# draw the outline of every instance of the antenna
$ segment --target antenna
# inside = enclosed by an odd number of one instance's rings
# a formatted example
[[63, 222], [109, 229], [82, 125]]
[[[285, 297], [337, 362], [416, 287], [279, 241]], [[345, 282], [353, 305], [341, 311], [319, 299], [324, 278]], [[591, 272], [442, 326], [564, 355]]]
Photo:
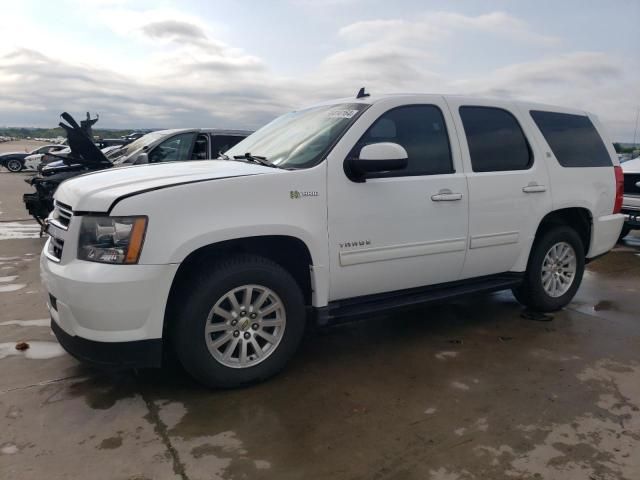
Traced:
[[365, 87], [362, 87], [358, 92], [356, 98], [358, 99], [368, 97], [370, 96], [370, 94], [365, 92]]

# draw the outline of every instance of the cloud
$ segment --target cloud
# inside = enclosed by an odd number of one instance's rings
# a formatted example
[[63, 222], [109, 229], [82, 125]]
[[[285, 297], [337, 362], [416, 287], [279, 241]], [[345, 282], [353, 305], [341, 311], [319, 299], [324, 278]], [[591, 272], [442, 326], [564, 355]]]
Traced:
[[[498, 11], [472, 17], [450, 12], [426, 13], [409, 20], [400, 18], [376, 19], [351, 23], [330, 34], [337, 44], [314, 68], [285, 75], [274, 70], [261, 58], [220, 40], [202, 19], [169, 9], [138, 11], [110, 7], [94, 20], [103, 23], [114, 33], [145, 53], [134, 65], [91, 62], [96, 55], [71, 55], [63, 48], [56, 49], [62, 54], [43, 49], [15, 47], [0, 57], [0, 104], [4, 122], [19, 125], [53, 125], [62, 111], [100, 113], [102, 127], [204, 127], [257, 128], [280, 113], [329, 98], [352, 96], [363, 85], [373, 93], [414, 92], [460, 93], [515, 98], [572, 106], [599, 113], [617, 139], [632, 138], [635, 107], [640, 101], [634, 67], [619, 68], [617, 60], [600, 52], [564, 52], [562, 40], [535, 31], [520, 19]], [[519, 61], [497, 63], [486, 45], [490, 39], [492, 48], [502, 48]], [[535, 45], [534, 53], [522, 57], [523, 45]]]
[[477, 16], [469, 16], [451, 12], [436, 12], [422, 15], [413, 20], [399, 19], [394, 19], [359, 21], [343, 27], [339, 31], [339, 35], [353, 41], [373, 41], [380, 43], [387, 41], [410, 40], [421, 42], [441, 42], [449, 39], [454, 35], [460, 32], [479, 32], [496, 37], [507, 38], [511, 40], [546, 46], [552, 46], [560, 43], [560, 39], [550, 36], [542, 35], [532, 31], [524, 21], [503, 12], [494, 12]]
[[203, 30], [198, 26], [188, 22], [173, 20], [165, 20], [152, 22], [142, 26], [142, 32], [152, 38], [167, 39], [189, 42], [197, 42], [208, 39]]

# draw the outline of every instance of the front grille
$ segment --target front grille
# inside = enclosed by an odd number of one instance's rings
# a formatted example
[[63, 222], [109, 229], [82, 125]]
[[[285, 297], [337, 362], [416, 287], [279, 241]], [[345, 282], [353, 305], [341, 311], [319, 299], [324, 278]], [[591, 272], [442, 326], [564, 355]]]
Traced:
[[71, 207], [60, 202], [55, 201], [54, 206], [54, 210], [50, 219], [50, 221], [60, 228], [67, 230], [69, 226], [73, 212]]
[[632, 195], [640, 195], [640, 187], [636, 186], [637, 183], [640, 182], [640, 173], [627, 173], [623, 175], [624, 177], [624, 193]]
[[61, 261], [64, 244], [64, 241], [53, 236], [49, 236], [49, 239], [47, 251], [47, 256], [52, 260], [57, 262]]

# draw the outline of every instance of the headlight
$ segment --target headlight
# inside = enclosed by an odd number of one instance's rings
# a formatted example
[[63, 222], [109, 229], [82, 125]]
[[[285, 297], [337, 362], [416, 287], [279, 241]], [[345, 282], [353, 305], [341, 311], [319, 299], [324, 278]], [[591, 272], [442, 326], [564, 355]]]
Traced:
[[144, 216], [119, 217], [99, 216], [83, 216], [81, 225], [78, 248], [78, 258], [82, 260], [113, 264], [134, 264], [138, 262], [144, 240], [148, 219]]

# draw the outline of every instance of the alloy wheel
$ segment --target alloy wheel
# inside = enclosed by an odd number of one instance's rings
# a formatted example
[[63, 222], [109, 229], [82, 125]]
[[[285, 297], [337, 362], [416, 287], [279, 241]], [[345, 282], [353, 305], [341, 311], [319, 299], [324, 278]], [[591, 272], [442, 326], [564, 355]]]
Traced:
[[254, 366], [262, 362], [274, 352], [283, 338], [286, 325], [286, 312], [283, 302], [274, 291], [264, 286], [252, 284], [234, 288], [218, 299], [208, 315], [204, 330], [206, 345], [211, 355], [222, 365], [233, 368], [245, 368]]
[[570, 288], [575, 278], [576, 272], [576, 256], [575, 251], [569, 243], [565, 242], [558, 242], [551, 247], [547, 252], [544, 258], [541, 273], [541, 280], [544, 291], [551, 297], [556, 298], [565, 294]]
[[22, 168], [22, 163], [18, 160], [12, 159], [7, 162], [7, 169], [12, 172], [19, 172]]

